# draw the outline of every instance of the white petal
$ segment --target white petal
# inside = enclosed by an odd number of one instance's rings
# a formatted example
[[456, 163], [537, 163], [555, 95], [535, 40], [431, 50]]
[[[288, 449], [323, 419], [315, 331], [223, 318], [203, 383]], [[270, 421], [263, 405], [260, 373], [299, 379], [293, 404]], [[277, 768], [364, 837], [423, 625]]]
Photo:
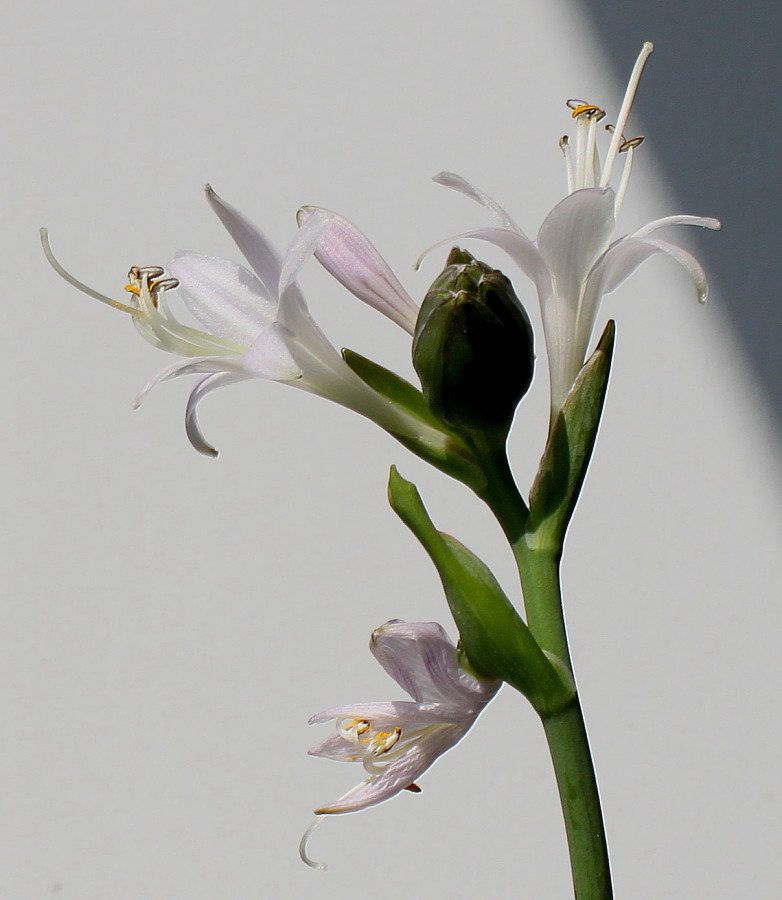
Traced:
[[215, 389], [245, 380], [251, 376], [244, 374], [226, 372], [208, 375], [199, 380], [189, 396], [185, 414], [185, 428], [187, 436], [192, 446], [199, 452], [207, 456], [216, 457], [218, 452], [204, 437], [197, 420], [196, 409], [201, 400], [209, 393]]
[[666, 253], [679, 263], [689, 273], [697, 292], [699, 303], [705, 303], [708, 295], [708, 285], [705, 273], [701, 265], [690, 253], [675, 245], [659, 239], [646, 239], [646, 243], [660, 251]]
[[227, 230], [264, 286], [269, 296], [276, 296], [276, 292], [282, 264], [280, 255], [274, 247], [255, 225], [236, 209], [224, 201], [207, 185], [205, 189], [208, 202]]
[[273, 323], [263, 329], [253, 342], [242, 358], [242, 364], [248, 373], [261, 377], [277, 381], [293, 381], [302, 377], [302, 372], [291, 354], [285, 339], [286, 328], [277, 323]]
[[397, 725], [415, 720], [417, 724], [429, 724], [437, 719], [426, 713], [420, 714], [419, 704], [408, 701], [375, 701], [363, 703], [357, 703], [330, 708], [312, 716], [307, 723], [311, 725], [342, 719], [368, 719], [374, 721], [379, 721], [389, 725]]
[[713, 230], [720, 230], [722, 226], [720, 221], [714, 218], [708, 217], [700, 217], [688, 215], [674, 215], [655, 220], [640, 228], [629, 236], [632, 238], [644, 238], [660, 228], [676, 225], [688, 225], [704, 227]]
[[358, 298], [386, 316], [412, 335], [414, 330], [418, 312], [417, 307], [380, 254], [363, 233], [348, 220], [334, 212], [314, 207], [303, 207], [296, 216], [301, 229], [286, 255], [283, 275], [281, 279], [281, 292], [294, 280], [300, 267], [313, 252], [324, 268]]
[[489, 210], [502, 227], [523, 235], [523, 231], [503, 208], [487, 194], [458, 175], [450, 172], [442, 172], [432, 177], [434, 182], [450, 188], [471, 198]]
[[542, 304], [551, 293], [553, 289], [552, 281], [545, 263], [535, 244], [523, 235], [506, 229], [489, 227], [463, 233], [443, 240], [427, 249], [417, 262], [419, 266], [423, 257], [438, 247], [446, 245], [458, 245], [462, 240], [475, 239], [491, 243], [503, 249], [522, 270], [535, 283]]
[[475, 717], [482, 707], [499, 690], [500, 682], [479, 680], [465, 671], [459, 664], [456, 648], [438, 623], [410, 623], [394, 621], [378, 628], [373, 634], [370, 647], [375, 657], [392, 678], [420, 704], [437, 704], [441, 715], [455, 721]]
[[229, 260], [186, 251], [177, 254], [169, 264], [170, 273], [180, 281], [179, 293], [187, 307], [209, 332], [247, 347], [264, 327], [275, 319], [277, 312], [277, 301], [271, 298], [259, 280], [245, 268]]
[[178, 361], [157, 373], [141, 390], [137, 395], [132, 404], [134, 409], [140, 407], [151, 390], [160, 382], [182, 376], [207, 373], [212, 374], [230, 372], [247, 376], [242, 367], [241, 359], [236, 357], [197, 357]]
[[577, 304], [582, 284], [596, 259], [607, 247], [614, 225], [614, 192], [609, 189], [594, 188], [579, 190], [571, 194], [554, 207], [542, 224], [537, 240], [538, 249], [555, 281], [557, 296], [566, 302]]

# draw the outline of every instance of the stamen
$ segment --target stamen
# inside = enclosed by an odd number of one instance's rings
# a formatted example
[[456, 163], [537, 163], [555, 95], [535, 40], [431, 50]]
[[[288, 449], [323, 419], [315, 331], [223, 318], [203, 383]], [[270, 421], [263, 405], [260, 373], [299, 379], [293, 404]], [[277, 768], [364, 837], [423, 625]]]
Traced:
[[627, 154], [620, 181], [616, 194], [614, 208], [614, 218], [619, 216], [629, 181], [633, 163], [635, 147], [632, 145], [627, 148]]
[[299, 852], [301, 860], [307, 865], [315, 870], [326, 871], [328, 867], [325, 862], [317, 862], [310, 858], [305, 850], [309, 839], [316, 828], [318, 827], [325, 817], [324, 815], [318, 815], [308, 827], [301, 839], [299, 847]]
[[645, 139], [643, 135], [637, 136], [630, 139], [623, 140], [619, 148], [619, 153], [624, 153], [641, 145]]
[[622, 134], [630, 112], [644, 67], [648, 58], [654, 50], [654, 45], [650, 42], [645, 42], [633, 68], [622, 104], [606, 159], [600, 184], [603, 188], [607, 187], [610, 180], [615, 160], [623, 139]]
[[124, 304], [98, 292], [78, 280], [66, 270], [55, 257], [51, 249], [48, 237], [48, 229], [40, 228], [40, 234], [43, 250], [47, 260], [56, 272], [65, 280], [80, 291], [107, 305], [136, 317], [143, 317], [141, 310], [135, 307]]
[[568, 194], [572, 193], [575, 189], [575, 180], [574, 176], [572, 155], [571, 148], [568, 136], [566, 135], [559, 140], [559, 145], [565, 159], [568, 188]]
[[401, 737], [401, 728], [397, 727], [391, 732], [379, 732], [373, 736], [369, 744], [369, 752], [376, 757], [386, 753], [398, 742]]

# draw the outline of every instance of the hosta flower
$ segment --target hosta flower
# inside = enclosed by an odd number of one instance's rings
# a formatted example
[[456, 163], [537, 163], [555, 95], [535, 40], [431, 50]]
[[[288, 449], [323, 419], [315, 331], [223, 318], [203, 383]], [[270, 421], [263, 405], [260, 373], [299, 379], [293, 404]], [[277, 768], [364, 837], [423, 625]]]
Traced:
[[314, 863], [306, 856], [306, 840], [323, 816], [360, 810], [384, 801], [406, 789], [418, 792], [416, 780], [444, 753], [456, 744], [468, 731], [483, 708], [499, 689], [501, 682], [480, 679], [461, 666], [457, 650], [438, 623], [408, 623], [393, 619], [373, 632], [369, 648], [380, 664], [413, 699], [409, 701], [359, 703], [330, 709], [311, 717], [310, 725], [335, 720], [337, 732], [309, 751], [311, 755], [342, 761], [361, 763], [368, 777], [337, 800], [314, 811], [318, 817], [302, 839], [301, 852], [304, 862], [321, 869], [323, 864]]
[[[336, 402], [370, 418], [395, 435], [436, 446], [443, 445], [444, 435], [392, 404], [368, 387], [350, 368], [314, 322], [296, 280], [299, 269], [313, 249], [311, 228], [300, 231], [284, 260], [250, 221], [207, 188], [207, 198], [249, 263], [252, 271], [232, 261], [191, 252], [179, 252], [166, 267], [133, 267], [129, 274], [129, 300], [125, 304], [90, 289], [65, 271], [52, 254], [44, 228], [41, 235], [48, 260], [66, 280], [89, 295], [129, 314], [140, 334], [153, 345], [185, 358], [160, 372], [141, 392], [133, 405], [138, 406], [152, 387], [162, 380], [192, 374], [200, 376], [186, 406], [186, 430], [193, 446], [202, 453], [216, 456], [216, 451], [204, 438], [197, 423], [196, 408], [201, 399], [217, 387], [252, 378], [269, 379], [293, 385]], [[415, 306], [370, 242], [349, 221], [320, 210], [312, 224], [342, 261], [338, 278], [357, 296], [401, 322], [414, 315]], [[173, 314], [168, 302], [169, 291], [180, 300], [202, 328], [186, 325]]]
[[[535, 241], [530, 240], [504, 209], [489, 196], [454, 173], [441, 173], [433, 180], [470, 197], [490, 211], [501, 227], [484, 228], [459, 235], [491, 242], [505, 250], [535, 284], [541, 308], [550, 369], [552, 418], [560, 408], [584, 362], [602, 296], [614, 290], [645, 260], [657, 252], [667, 253], [690, 273], [700, 301], [706, 301], [707, 285], [703, 269], [690, 253], [655, 236], [662, 227], [683, 224], [720, 229], [717, 219], [683, 215], [677, 215], [655, 220], [628, 235], [612, 240], [615, 224], [629, 180], [634, 153], [642, 138], [625, 138], [623, 132], [646, 59], [654, 48], [649, 42], [643, 48], [632, 73], [620, 112], [605, 158], [601, 165], [597, 145], [598, 124], [606, 114], [599, 107], [575, 99], [568, 102], [577, 125], [574, 147], [566, 136], [560, 143], [567, 166], [568, 196], [554, 207], [543, 222]], [[610, 185], [619, 154], [624, 155], [624, 166], [615, 191]]]

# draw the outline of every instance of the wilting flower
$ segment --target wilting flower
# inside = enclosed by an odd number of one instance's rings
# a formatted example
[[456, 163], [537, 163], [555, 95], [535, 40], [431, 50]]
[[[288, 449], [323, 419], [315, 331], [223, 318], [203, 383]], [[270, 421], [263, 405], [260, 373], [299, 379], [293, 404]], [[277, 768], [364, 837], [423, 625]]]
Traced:
[[[630, 234], [613, 241], [612, 236], [630, 176], [634, 153], [642, 138], [625, 138], [623, 132], [645, 62], [653, 49], [652, 43], [645, 43], [633, 70], [615, 128], [609, 128], [612, 136], [604, 163], [600, 163], [597, 146], [597, 126], [606, 113], [598, 107], [575, 99], [567, 102], [576, 121], [575, 148], [565, 136], [560, 143], [566, 160], [569, 194], [546, 216], [535, 241], [530, 240], [504, 209], [485, 193], [453, 173], [441, 173], [433, 180], [469, 196], [489, 210], [501, 226], [480, 229], [458, 236], [489, 241], [504, 249], [535, 284], [540, 305], [549, 361], [551, 388], [552, 419], [563, 404], [584, 361], [602, 296], [618, 287], [642, 262], [657, 252], [667, 253], [687, 270], [695, 285], [700, 302], [706, 301], [707, 285], [703, 269], [690, 253], [652, 235], [665, 226], [683, 224], [719, 229], [721, 224], [714, 219], [679, 214], [655, 220]], [[625, 154], [625, 163], [616, 191], [609, 186], [618, 154]]]
[[[69, 282], [87, 294], [129, 314], [141, 335], [156, 347], [186, 358], [163, 370], [143, 388], [133, 405], [138, 406], [152, 387], [162, 380], [194, 373], [201, 376], [190, 395], [186, 412], [186, 431], [194, 447], [204, 454], [217, 455], [202, 435], [196, 419], [196, 406], [205, 395], [219, 387], [254, 377], [288, 383], [341, 404], [369, 418], [397, 436], [427, 442], [434, 448], [444, 443], [444, 435], [414, 418], [373, 391], [352, 371], [313, 320], [296, 280], [299, 269], [313, 249], [311, 228], [301, 230], [284, 260], [254, 225], [207, 187], [207, 198], [254, 271], [227, 260], [186, 251], [176, 255], [165, 270], [160, 267], [133, 267], [129, 274], [129, 302], [122, 303], [88, 288], [64, 270], [50, 250], [46, 230], [42, 229], [43, 247], [52, 266]], [[399, 321], [414, 315], [415, 307], [378, 252], [353, 224], [331, 212], [319, 211], [312, 224], [342, 262], [338, 277], [354, 294]], [[166, 296], [172, 289], [204, 330], [185, 325], [173, 315]]]
[[323, 864], [314, 863], [306, 856], [306, 840], [323, 816], [360, 810], [384, 801], [406, 789], [419, 791], [415, 781], [444, 753], [462, 739], [484, 707], [499, 689], [501, 682], [479, 678], [461, 666], [458, 651], [438, 623], [409, 623], [392, 619], [372, 633], [370, 649], [380, 664], [413, 699], [406, 701], [361, 703], [329, 709], [311, 717], [310, 725], [336, 720], [336, 733], [308, 752], [312, 755], [342, 761], [362, 763], [368, 777], [337, 800], [314, 811], [318, 817], [302, 839], [301, 854], [304, 861], [316, 868], [324, 868]]

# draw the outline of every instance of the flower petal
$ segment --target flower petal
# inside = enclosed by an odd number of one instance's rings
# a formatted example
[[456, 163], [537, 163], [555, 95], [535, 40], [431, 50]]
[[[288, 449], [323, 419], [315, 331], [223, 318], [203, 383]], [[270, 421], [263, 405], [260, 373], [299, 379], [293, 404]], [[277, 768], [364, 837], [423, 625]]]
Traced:
[[221, 221], [264, 286], [269, 297], [275, 297], [282, 265], [281, 257], [275, 248], [253, 223], [232, 206], [227, 203], [214, 192], [210, 185], [206, 185], [205, 190], [208, 202]]
[[309, 725], [344, 719], [365, 719], [379, 723], [378, 727], [404, 725], [406, 729], [442, 722], [442, 717], [431, 710], [422, 711], [419, 703], [407, 701], [374, 701], [363, 703], [357, 703], [330, 708], [312, 716], [308, 721]]
[[185, 415], [185, 428], [187, 436], [191, 444], [198, 452], [211, 457], [218, 457], [218, 451], [204, 437], [197, 420], [196, 409], [201, 400], [209, 393], [215, 389], [245, 380], [252, 376], [236, 373], [225, 372], [208, 375], [199, 380], [188, 399]]
[[574, 306], [578, 303], [582, 285], [596, 259], [607, 247], [614, 225], [614, 192], [610, 189], [593, 188], [579, 190], [568, 196], [555, 206], [543, 222], [537, 238], [537, 246], [555, 282], [556, 295], [566, 303]]
[[418, 704], [437, 705], [441, 714], [452, 721], [474, 718], [482, 707], [499, 690], [500, 682], [476, 679], [460, 666], [455, 647], [442, 627], [436, 623], [408, 623], [393, 619], [373, 632], [370, 648], [377, 661]]
[[433, 181], [465, 195], [474, 200], [489, 210], [502, 227], [515, 232], [523, 236], [523, 231], [503, 208], [485, 192], [473, 185], [457, 174], [443, 171], [432, 177]]
[[644, 238], [660, 228], [676, 225], [688, 225], [704, 227], [713, 230], [720, 230], [722, 226], [721, 222], [715, 218], [709, 217], [700, 217], [689, 215], [674, 215], [655, 220], [633, 232], [629, 237], [634, 238]]
[[313, 254], [328, 272], [358, 298], [389, 318], [409, 333], [414, 332], [418, 309], [383, 258], [363, 233], [347, 219], [331, 211], [315, 207], [304, 207], [296, 214], [300, 229], [287, 254], [280, 283], [281, 293], [293, 281], [302, 264]]
[[180, 283], [178, 291], [189, 310], [209, 332], [244, 346], [249, 345], [262, 329], [276, 317], [278, 305], [259, 280], [245, 268], [229, 260], [183, 250], [170, 261], [169, 270]]
[[349, 791], [332, 804], [315, 811], [316, 815], [335, 814], [356, 811], [378, 804], [398, 794], [418, 778], [444, 753], [457, 743], [464, 735], [472, 723], [471, 722], [462, 727], [456, 726], [441, 729], [425, 740], [412, 745], [406, 752], [385, 766], [379, 774], [373, 775]]
[[277, 381], [293, 381], [302, 377], [302, 372], [292, 355], [285, 339], [289, 333], [286, 328], [278, 323], [273, 323], [264, 328], [251, 345], [242, 358], [242, 364], [249, 374]]
[[187, 358], [174, 363], [160, 371], [149, 381], [145, 384], [132, 403], [132, 407], [136, 409], [140, 407], [151, 390], [160, 382], [182, 376], [207, 373], [216, 374], [230, 372], [248, 377], [252, 377], [244, 372], [240, 357], [210, 357]]

